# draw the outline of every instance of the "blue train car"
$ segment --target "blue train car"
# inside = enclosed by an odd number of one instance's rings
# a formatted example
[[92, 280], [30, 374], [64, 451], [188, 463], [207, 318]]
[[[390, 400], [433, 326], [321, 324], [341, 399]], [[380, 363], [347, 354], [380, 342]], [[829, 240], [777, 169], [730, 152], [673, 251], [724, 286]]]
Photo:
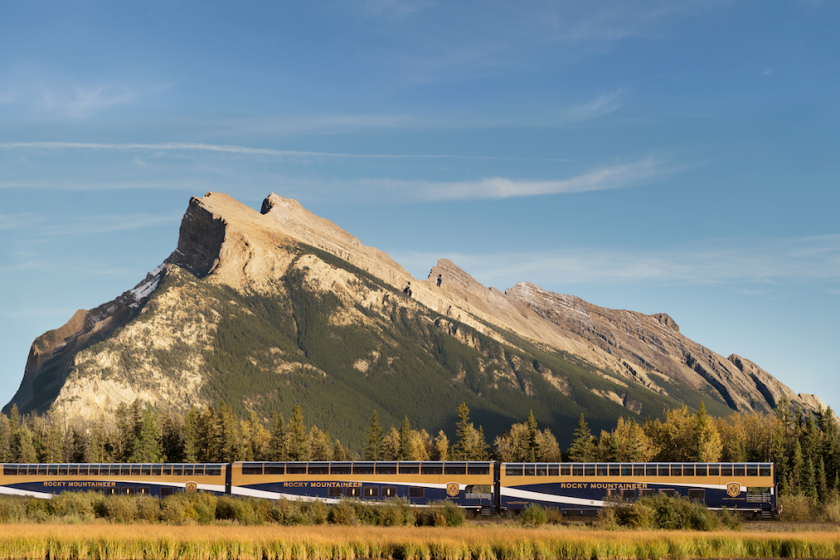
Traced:
[[631, 501], [641, 497], [662, 494], [685, 497], [702, 503], [712, 510], [723, 508], [773, 515], [777, 512], [777, 495], [774, 467], [771, 463], [569, 463], [540, 464], [532, 463], [503, 463], [500, 468], [498, 493], [500, 510], [520, 510], [532, 502], [559, 509], [564, 512], [582, 514], [593, 513], [616, 499]]
[[495, 509], [494, 483], [498, 464], [491, 462], [363, 462], [239, 462], [232, 465], [232, 494], [272, 499], [321, 500], [329, 503], [350, 498], [379, 502], [391, 498], [403, 498], [413, 505], [423, 506], [435, 501], [450, 500], [464, 508], [489, 511]]
[[220, 494], [230, 493], [227, 482], [230, 465], [222, 464], [3, 464], [0, 479], [0, 494], [30, 496], [45, 498], [67, 491], [96, 491], [108, 494], [143, 495], [162, 497], [181, 491], [191, 492], [202, 491]]

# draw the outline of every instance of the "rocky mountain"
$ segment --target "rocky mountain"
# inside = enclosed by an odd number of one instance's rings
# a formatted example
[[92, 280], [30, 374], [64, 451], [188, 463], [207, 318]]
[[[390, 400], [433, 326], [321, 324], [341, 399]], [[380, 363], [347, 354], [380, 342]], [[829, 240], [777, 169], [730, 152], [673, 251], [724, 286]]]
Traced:
[[441, 259], [424, 281], [414, 278], [388, 256], [290, 200], [271, 194], [259, 213], [222, 193], [208, 193], [202, 198], [192, 198], [183, 219], [176, 251], [134, 288], [92, 311], [78, 311], [66, 325], [40, 336], [32, 346], [21, 386], [6, 411], [15, 403], [22, 412], [55, 408], [67, 414], [91, 415], [135, 398], [160, 406], [180, 409], [223, 401], [266, 418], [276, 409], [286, 413], [296, 404], [303, 405], [308, 419], [349, 443], [360, 442], [373, 408], [385, 424], [397, 425], [407, 413], [414, 424], [431, 430], [452, 429], [457, 404], [465, 400], [490, 437], [533, 412], [541, 424], [550, 426], [564, 444], [582, 411], [596, 428], [612, 426], [619, 415], [646, 419], [683, 403], [696, 408], [702, 400], [711, 413], [771, 412], [784, 395], [793, 405], [812, 410], [824, 405], [816, 396], [797, 394], [752, 362], [737, 355], [723, 357], [685, 337], [671, 316], [601, 308], [573, 296], [550, 292], [524, 281], [503, 292], [483, 285], [448, 260]]

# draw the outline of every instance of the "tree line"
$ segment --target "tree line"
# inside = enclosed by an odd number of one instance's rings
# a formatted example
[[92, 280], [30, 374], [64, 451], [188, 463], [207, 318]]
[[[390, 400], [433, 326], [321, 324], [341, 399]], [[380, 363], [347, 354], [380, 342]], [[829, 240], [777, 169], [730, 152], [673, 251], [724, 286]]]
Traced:
[[592, 434], [582, 414], [569, 450], [562, 450], [550, 428], [540, 429], [532, 412], [523, 423], [516, 423], [488, 444], [482, 427], [472, 423], [466, 402], [458, 407], [453, 442], [442, 429], [435, 437], [423, 429], [413, 429], [407, 416], [400, 427], [390, 426], [386, 433], [374, 410], [363, 449], [358, 451], [348, 448], [315, 425], [307, 426], [300, 406], [295, 406], [288, 420], [277, 411], [266, 423], [254, 413], [243, 419], [227, 403], [199, 408], [194, 406], [185, 413], [154, 408], [137, 400], [93, 419], [67, 419], [56, 413], [20, 415], [15, 405], [8, 416], [0, 413], [0, 462], [42, 463], [177, 462], [392, 460], [494, 460], [516, 462], [775, 462], [781, 495], [802, 495], [818, 502], [837, 500], [840, 492], [840, 435], [832, 409], [811, 412], [792, 407], [782, 398], [774, 414], [735, 413], [724, 418], [708, 416], [703, 403], [696, 413], [685, 407], [667, 411], [664, 420], [652, 419], [640, 424], [634, 419], [619, 418], [614, 430]]

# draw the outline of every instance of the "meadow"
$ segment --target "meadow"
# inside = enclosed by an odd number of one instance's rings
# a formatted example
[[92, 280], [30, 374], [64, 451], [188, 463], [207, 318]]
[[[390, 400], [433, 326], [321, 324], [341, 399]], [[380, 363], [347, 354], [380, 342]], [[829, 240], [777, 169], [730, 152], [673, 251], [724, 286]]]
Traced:
[[743, 532], [621, 531], [584, 530], [561, 527], [530, 529], [515, 527], [401, 527], [397, 528], [332, 526], [284, 527], [121, 525], [102, 524], [18, 524], [0, 526], [0, 557], [10, 559], [87, 560], [383, 560], [505, 560], [594, 559], [723, 558], [840, 558], [840, 534], [821, 532], [777, 534]]

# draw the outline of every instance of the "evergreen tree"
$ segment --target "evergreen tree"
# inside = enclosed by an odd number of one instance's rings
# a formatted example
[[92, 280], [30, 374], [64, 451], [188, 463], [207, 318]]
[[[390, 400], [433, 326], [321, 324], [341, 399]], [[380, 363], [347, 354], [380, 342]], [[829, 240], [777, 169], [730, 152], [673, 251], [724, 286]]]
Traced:
[[775, 463], [776, 475], [779, 485], [779, 493], [786, 496], [788, 492], [788, 463], [785, 433], [785, 427], [783, 417], [778, 414], [774, 425], [773, 439], [771, 449], [771, 460]]
[[[179, 413], [170, 411], [159, 413], [160, 421], [160, 445], [161, 461], [164, 462], [176, 463], [185, 462], [185, 449], [186, 429], [184, 419]], [[192, 442], [193, 448], [195, 444], [194, 435], [194, 427], [193, 425]]]
[[283, 461], [287, 460], [287, 439], [288, 437], [283, 416], [279, 412], [274, 411], [272, 421], [271, 438], [269, 444], [269, 456], [272, 461]]
[[818, 501], [817, 480], [816, 471], [814, 465], [813, 459], [809, 457], [806, 463], [804, 487], [805, 495], [815, 501]]
[[828, 487], [826, 475], [824, 459], [821, 456], [819, 460], [819, 465], [817, 473], [817, 488], [819, 500], [824, 503], [828, 497]]
[[334, 461], [348, 461], [346, 450], [342, 446], [340, 440], [336, 439], [334, 443], [331, 460]]
[[459, 405], [457, 413], [459, 418], [456, 429], [457, 443], [456, 441], [453, 460], [465, 460], [469, 454], [469, 441], [471, 432], [474, 428], [469, 418], [469, 409], [464, 401]]
[[584, 414], [581, 414], [578, 427], [575, 432], [573, 441], [569, 453], [571, 461], [576, 462], [591, 462], [594, 460], [595, 450], [594, 439], [584, 418]]
[[309, 437], [310, 456], [308, 460], [319, 461], [326, 461], [330, 460], [331, 448], [330, 436], [316, 426], [314, 424], [310, 430]]
[[790, 470], [789, 483], [789, 490], [792, 495], [798, 495], [802, 493], [804, 489], [803, 486], [805, 474], [805, 466], [801, 446], [799, 440], [797, 439], [794, 445], [794, 452]]
[[155, 414], [151, 406], [147, 406], [143, 414], [140, 433], [134, 442], [132, 454], [128, 462], [137, 463], [156, 463], [160, 461], [160, 450], [159, 441], [160, 435]]
[[528, 430], [528, 443], [530, 455], [534, 457], [533, 462], [536, 462], [536, 457], [538, 449], [537, 438], [538, 430], [537, 423], [531, 409], [526, 423]]
[[182, 455], [183, 461], [190, 463], [197, 462], [198, 458], [199, 432], [200, 414], [197, 408], [192, 404], [184, 419], [183, 442], [183, 448]]
[[11, 446], [12, 448], [12, 437], [11, 424], [8, 418], [4, 414], [0, 414], [0, 463], [12, 462]]
[[287, 446], [288, 458], [291, 461], [307, 461], [309, 458], [309, 451], [308, 438], [305, 427], [303, 414], [300, 406], [295, 405], [289, 425]]
[[414, 444], [412, 439], [410, 423], [407, 414], [404, 419], [400, 433], [400, 448], [399, 459], [404, 461], [415, 460]]
[[368, 432], [367, 441], [365, 449], [365, 460], [374, 461], [380, 459], [382, 452], [383, 436], [376, 410], [374, 410]]

